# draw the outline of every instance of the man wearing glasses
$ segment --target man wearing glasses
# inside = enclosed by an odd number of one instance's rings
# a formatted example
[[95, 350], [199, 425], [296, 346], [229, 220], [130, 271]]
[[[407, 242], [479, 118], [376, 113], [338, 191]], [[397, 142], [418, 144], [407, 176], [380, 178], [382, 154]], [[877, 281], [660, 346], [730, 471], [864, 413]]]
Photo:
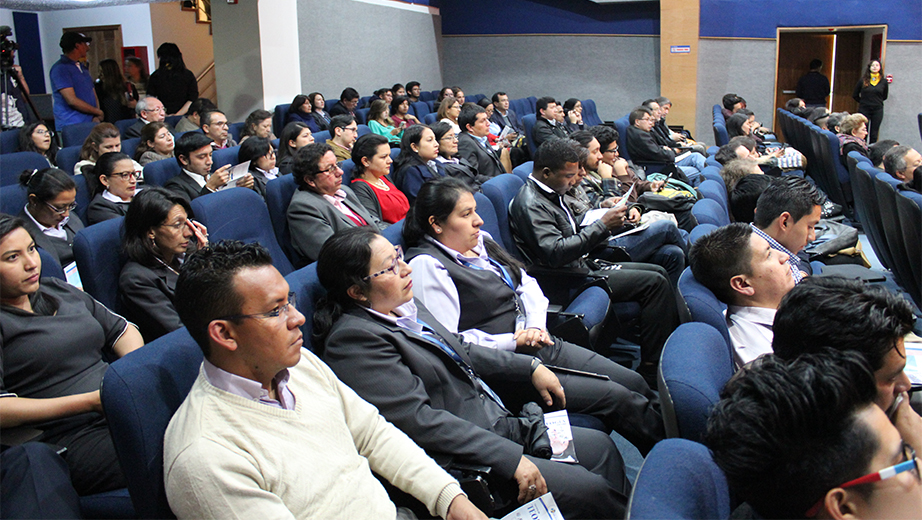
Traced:
[[212, 110], [204, 113], [201, 118], [202, 130], [206, 136], [210, 137], [214, 142], [212, 146], [215, 149], [222, 149], [237, 146], [237, 142], [233, 138], [229, 136], [229, 125], [228, 120], [225, 114], [219, 110]]
[[[187, 132], [180, 137], [176, 143], [174, 150], [176, 160], [182, 169], [182, 173], [166, 181], [163, 187], [177, 193], [190, 201], [200, 196], [209, 194], [219, 190], [230, 181], [231, 165], [226, 165], [211, 173], [213, 162], [213, 140], [209, 137], [197, 132]], [[235, 186], [250, 188], [255, 184], [252, 175], [248, 173], [236, 179]]]
[[339, 381], [325, 364], [303, 347], [301, 328], [306, 318], [297, 310], [295, 298], [264, 247], [228, 240], [195, 252], [184, 262], [176, 287], [177, 313], [205, 355], [199, 376], [167, 428], [164, 444], [164, 483], [169, 505], [178, 518], [260, 517], [265, 518], [415, 518], [395, 508], [373, 471], [419, 499], [433, 513], [445, 518], [485, 518], [467, 499], [457, 483], [404, 434], [379, 415], [376, 409]]
[[705, 159], [701, 154], [689, 152], [677, 156], [674, 150], [665, 145], [658, 144], [653, 133], [656, 117], [651, 109], [643, 105], [634, 109], [629, 116], [629, 125], [627, 129], [626, 143], [628, 153], [632, 160], [654, 163], [674, 164], [692, 181], [699, 176], [700, 172], [705, 166]]
[[912, 446], [907, 444], [879, 406], [875, 405], [875, 378], [860, 353], [824, 349], [787, 363], [776, 356], [763, 357], [737, 379], [730, 381], [722, 392], [722, 398], [710, 416], [704, 441], [710, 448], [715, 461], [725, 474], [732, 495], [748, 503], [760, 518], [871, 518], [875, 519], [918, 518], [922, 509], [922, 484], [919, 472], [919, 461]]
[[138, 117], [137, 121], [125, 131], [126, 138], [136, 138], [141, 136], [142, 129], [148, 124], [154, 122], [164, 122], [166, 117], [166, 112], [163, 103], [155, 97], [149, 96], [140, 100], [135, 107], [135, 111]]
[[340, 162], [351, 159], [351, 155], [352, 147], [358, 137], [357, 123], [355, 119], [352, 115], [345, 114], [335, 116], [330, 120], [329, 129], [332, 137], [325, 142], [332, 148], [337, 161]]

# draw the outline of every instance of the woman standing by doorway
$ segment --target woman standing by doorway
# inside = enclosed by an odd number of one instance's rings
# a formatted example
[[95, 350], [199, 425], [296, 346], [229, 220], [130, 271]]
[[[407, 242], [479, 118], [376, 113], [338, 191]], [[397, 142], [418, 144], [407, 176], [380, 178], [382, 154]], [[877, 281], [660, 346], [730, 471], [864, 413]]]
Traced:
[[868, 145], [878, 141], [878, 134], [884, 113], [884, 102], [888, 96], [889, 85], [883, 74], [883, 68], [879, 60], [871, 60], [865, 70], [853, 93], [853, 97], [859, 104], [858, 112], [864, 115], [870, 122]]

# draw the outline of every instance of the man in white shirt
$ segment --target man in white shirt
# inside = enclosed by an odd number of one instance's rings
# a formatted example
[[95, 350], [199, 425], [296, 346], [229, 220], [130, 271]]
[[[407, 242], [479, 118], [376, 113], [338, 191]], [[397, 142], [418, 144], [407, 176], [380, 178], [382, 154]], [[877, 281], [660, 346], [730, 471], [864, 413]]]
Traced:
[[782, 299], [795, 285], [788, 263], [788, 255], [774, 248], [748, 225], [741, 223], [736, 223], [718, 229], [701, 238], [693, 245], [689, 256], [692, 273], [699, 282], [714, 293], [717, 298], [728, 305], [727, 320], [736, 366], [740, 367], [767, 353], [772, 353], [773, 325], [775, 313]]

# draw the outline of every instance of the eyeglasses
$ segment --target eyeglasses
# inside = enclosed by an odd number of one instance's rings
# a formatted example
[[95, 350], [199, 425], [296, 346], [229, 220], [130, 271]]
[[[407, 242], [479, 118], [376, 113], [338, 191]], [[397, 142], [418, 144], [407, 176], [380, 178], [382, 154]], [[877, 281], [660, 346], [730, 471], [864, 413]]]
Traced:
[[458, 141], [458, 137], [453, 133], [447, 133], [447, 134], [443, 136], [440, 140], [447, 140], [451, 142], [456, 142]]
[[185, 219], [181, 221], [173, 224], [161, 224], [162, 227], [166, 227], [171, 228], [175, 231], [178, 231], [185, 227], [189, 224], [189, 219]]
[[269, 157], [275, 157], [277, 153], [274, 149], [270, 149], [270, 151], [264, 156]]
[[654, 122], [655, 120], [655, 118], [642, 117], [641, 120], [642, 121]]
[[142, 171], [127, 171], [125, 172], [114, 172], [109, 175], [111, 177], [118, 177], [123, 180], [127, 180], [130, 178], [139, 179], [141, 175]]
[[394, 247], [396, 255], [392, 261], [391, 265], [385, 269], [362, 278], [363, 281], [369, 281], [372, 279], [385, 274], [389, 272], [396, 275], [398, 271], [400, 263], [404, 258], [404, 254], [401, 246], [398, 245]]
[[45, 201], [42, 202], [55, 213], [59, 215], [62, 215], [71, 211], [75, 210], [79, 205], [75, 202], [74, 202], [62, 208], [57, 207]]
[[222, 121], [224, 122], [213, 122], [208, 125], [211, 126], [216, 126], [222, 128], [229, 127], [229, 123], [226, 121]]
[[[876, 472], [868, 474], [845, 483], [838, 486], [840, 488], [847, 488], [876, 482], [888, 479], [904, 472], [913, 471], [915, 476], [916, 480], [922, 482], [922, 476], [920, 476], [920, 466], [914, 449], [904, 442], [902, 445], [902, 450], [904, 461], [893, 466], [888, 467]], [[806, 512], [806, 517], [811, 518], [817, 515], [824, 502], [821, 498], [817, 503]]]
[[616, 146], [615, 148], [606, 150], [604, 153], [618, 153], [619, 149], [620, 148]]
[[357, 127], [344, 127], [343, 130], [345, 130], [357, 133]]
[[338, 163], [334, 163], [333, 165], [328, 168], [324, 170], [319, 170], [314, 172], [314, 176], [324, 174], [335, 175], [337, 171], [342, 172], [341, 168], [339, 167]]
[[52, 135], [52, 132], [46, 129], [37, 129], [33, 131], [33, 134], [41, 136], [48, 135]]
[[217, 318], [221, 320], [236, 321], [249, 318], [258, 319], [265, 319], [280, 318], [287, 319], [290, 310], [293, 305], [296, 309], [296, 294], [293, 292], [289, 292], [287, 296], [288, 299], [286, 303], [268, 312], [243, 315], [234, 315]]

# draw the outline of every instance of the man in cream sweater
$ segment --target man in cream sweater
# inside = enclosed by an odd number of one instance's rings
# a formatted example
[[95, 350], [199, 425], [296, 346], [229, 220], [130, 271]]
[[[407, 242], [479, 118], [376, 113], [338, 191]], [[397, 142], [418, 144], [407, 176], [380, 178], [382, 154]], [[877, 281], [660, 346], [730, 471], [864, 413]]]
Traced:
[[259, 245], [225, 242], [200, 250], [186, 260], [175, 290], [178, 314], [206, 356], [198, 378], [167, 428], [164, 446], [164, 481], [169, 504], [178, 518], [370, 518], [415, 518], [410, 511], [396, 508], [372, 471], [421, 501], [432, 514], [449, 519], [486, 519], [463, 494], [458, 483], [409, 439], [337, 378], [324, 363], [301, 346], [304, 317], [297, 309], [286, 281], [272, 265], [268, 252]]

